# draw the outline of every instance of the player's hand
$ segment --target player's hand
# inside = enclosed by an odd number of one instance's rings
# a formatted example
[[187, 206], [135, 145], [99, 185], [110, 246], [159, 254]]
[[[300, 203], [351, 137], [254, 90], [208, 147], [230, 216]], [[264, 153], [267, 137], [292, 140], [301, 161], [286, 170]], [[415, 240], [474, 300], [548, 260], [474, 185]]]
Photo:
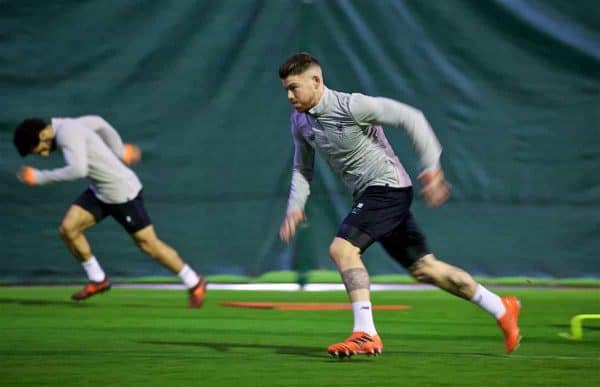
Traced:
[[440, 168], [432, 171], [426, 171], [418, 175], [422, 185], [421, 193], [426, 203], [430, 207], [437, 207], [443, 204], [448, 199], [451, 186], [445, 179], [442, 169]]
[[303, 211], [296, 209], [298, 210], [293, 210], [287, 213], [282, 223], [279, 231], [279, 235], [282, 241], [288, 243], [294, 236], [296, 232], [297, 228], [301, 223], [305, 221], [305, 215]]
[[27, 166], [23, 166], [17, 174], [17, 177], [21, 182], [30, 186], [32, 186], [36, 185], [36, 177], [35, 170], [33, 167]]
[[140, 148], [135, 145], [131, 144], [124, 144], [123, 154], [122, 158], [124, 162], [128, 165], [134, 164], [138, 163], [141, 159], [141, 152]]

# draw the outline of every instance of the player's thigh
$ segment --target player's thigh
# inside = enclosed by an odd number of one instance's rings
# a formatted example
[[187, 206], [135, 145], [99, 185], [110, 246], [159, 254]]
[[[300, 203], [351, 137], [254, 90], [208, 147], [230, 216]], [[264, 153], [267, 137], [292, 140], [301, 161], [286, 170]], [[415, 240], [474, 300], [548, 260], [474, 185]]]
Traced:
[[96, 218], [91, 212], [83, 208], [76, 204], [72, 204], [69, 208], [61, 221], [60, 230], [62, 234], [69, 233], [78, 232], [82, 232], [87, 229], [91, 227], [97, 223]]
[[408, 212], [412, 201], [412, 187], [396, 188], [384, 186], [369, 186], [356, 200], [353, 207], [343, 221], [336, 236], [345, 240], [360, 248], [361, 253], [381, 237], [388, 234], [403, 223]]
[[426, 256], [430, 255], [430, 251], [427, 245], [425, 236], [416, 222], [411, 212], [408, 212], [406, 219], [390, 233], [378, 239], [382, 246], [390, 256], [404, 267], [410, 269], [417, 261]]
[[61, 223], [60, 229], [62, 234], [64, 231], [75, 232], [81, 232], [99, 222], [107, 215], [105, 204], [100, 201], [95, 195], [89, 187], [79, 195], [67, 211]]

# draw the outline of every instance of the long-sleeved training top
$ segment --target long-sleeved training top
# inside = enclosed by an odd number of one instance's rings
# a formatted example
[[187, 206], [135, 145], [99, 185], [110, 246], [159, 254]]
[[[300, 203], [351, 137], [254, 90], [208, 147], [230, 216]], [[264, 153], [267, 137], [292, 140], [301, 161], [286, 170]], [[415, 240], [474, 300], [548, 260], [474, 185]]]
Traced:
[[91, 181], [90, 187], [98, 199], [106, 203], [115, 204], [127, 202], [135, 198], [142, 189], [142, 185], [135, 173], [122, 162], [124, 146], [120, 136], [112, 126], [99, 116], [85, 116], [76, 118], [53, 118], [51, 122], [55, 135], [56, 146], [62, 151], [66, 166], [51, 170], [35, 170], [35, 176], [36, 184], [45, 184], [53, 182], [65, 181], [88, 177]]
[[305, 113], [294, 110], [291, 115], [291, 130], [294, 142], [293, 172], [287, 210], [289, 212], [295, 209], [303, 210], [310, 191], [310, 182], [313, 175], [315, 150], [322, 156], [330, 167], [344, 182], [356, 199], [368, 186], [379, 185], [387, 185], [391, 187], [406, 187], [412, 185], [410, 178], [385, 137], [382, 126], [403, 127], [407, 132], [415, 146], [424, 170], [429, 170], [439, 167], [441, 147], [433, 131], [422, 112], [410, 106], [388, 98], [367, 96], [359, 93], [345, 93], [331, 90], [326, 87], [318, 104]]

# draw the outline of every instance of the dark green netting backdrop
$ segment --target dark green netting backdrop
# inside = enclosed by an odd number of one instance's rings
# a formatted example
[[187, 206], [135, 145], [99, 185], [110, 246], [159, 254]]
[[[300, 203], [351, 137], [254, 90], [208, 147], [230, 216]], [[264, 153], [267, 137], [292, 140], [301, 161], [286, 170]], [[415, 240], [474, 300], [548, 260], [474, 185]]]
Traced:
[[[144, 161], [134, 168], [144, 184], [147, 206], [159, 234], [198, 270], [208, 274], [222, 273], [256, 275], [267, 271], [295, 269], [300, 261], [312, 268], [333, 268], [327, 257], [327, 248], [350, 204], [350, 196], [319, 159], [307, 211], [309, 222], [292, 246], [282, 245], [276, 235], [284, 211], [290, 177], [292, 144], [289, 128], [289, 107], [276, 72], [279, 65], [292, 52], [308, 50], [321, 60], [329, 88], [392, 97], [423, 109], [445, 149], [441, 160], [454, 189], [451, 201], [439, 210], [428, 210], [419, 199], [413, 208], [435, 254], [478, 275], [600, 276], [600, 56], [600, 8], [595, 1], [472, 0], [376, 1], [295, 0], [135, 1], [0, 1], [0, 279], [79, 278], [83, 272], [63, 247], [56, 231], [63, 213], [87, 184], [82, 181], [32, 188], [21, 185], [14, 175], [22, 163], [56, 167], [63, 161], [59, 154], [48, 160], [19, 158], [12, 144], [12, 129], [22, 118], [100, 114], [115, 126], [125, 140], [142, 146]], [[114, 220], [108, 219], [88, 233], [95, 254], [112, 277], [167, 273], [139, 251]], [[386, 134], [413, 178], [418, 173], [415, 154], [403, 129], [387, 128]], [[375, 246], [364, 255], [371, 273], [390, 273], [402, 270]]]

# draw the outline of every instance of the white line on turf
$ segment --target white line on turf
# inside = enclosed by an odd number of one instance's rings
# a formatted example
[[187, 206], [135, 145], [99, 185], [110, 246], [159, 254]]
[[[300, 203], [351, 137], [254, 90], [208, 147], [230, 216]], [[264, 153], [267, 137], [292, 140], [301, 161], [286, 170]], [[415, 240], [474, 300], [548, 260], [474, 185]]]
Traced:
[[[308, 284], [303, 286], [291, 283], [232, 284], [208, 283], [207, 290], [230, 290], [253, 291], [298, 291], [302, 290], [307, 291], [345, 291], [344, 284]], [[434, 290], [438, 288], [430, 285], [416, 284], [371, 284], [371, 291], [415, 290]], [[180, 290], [185, 288], [182, 284], [113, 284], [113, 287], [120, 288], [156, 289], [175, 290]]]

